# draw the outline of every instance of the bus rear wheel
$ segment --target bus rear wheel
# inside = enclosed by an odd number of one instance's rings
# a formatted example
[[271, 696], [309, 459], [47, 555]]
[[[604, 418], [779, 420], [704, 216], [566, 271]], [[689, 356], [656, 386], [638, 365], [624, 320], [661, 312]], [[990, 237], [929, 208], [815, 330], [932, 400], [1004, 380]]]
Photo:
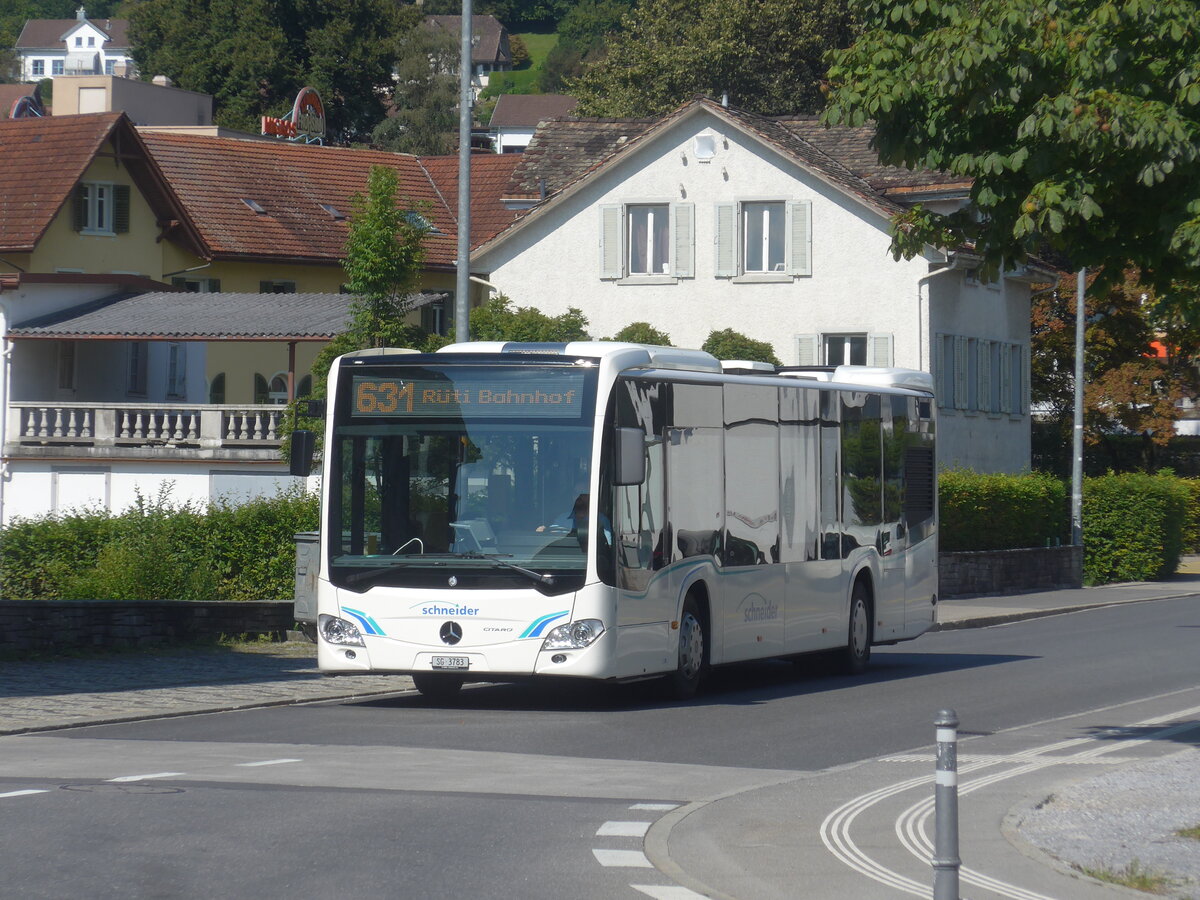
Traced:
[[847, 644], [841, 654], [840, 668], [845, 674], [856, 675], [863, 673], [866, 669], [870, 660], [872, 632], [871, 624], [872, 616], [870, 593], [865, 583], [861, 579], [855, 583], [851, 597], [847, 639]]
[[414, 673], [412, 677], [416, 688], [423, 696], [436, 701], [446, 701], [455, 698], [459, 693], [465, 680], [460, 676], [429, 673]]
[[707, 651], [706, 643], [707, 637], [695, 600], [689, 597], [684, 604], [679, 626], [679, 634], [677, 668], [668, 678], [671, 695], [676, 699], [682, 700], [689, 699], [696, 694], [703, 673]]

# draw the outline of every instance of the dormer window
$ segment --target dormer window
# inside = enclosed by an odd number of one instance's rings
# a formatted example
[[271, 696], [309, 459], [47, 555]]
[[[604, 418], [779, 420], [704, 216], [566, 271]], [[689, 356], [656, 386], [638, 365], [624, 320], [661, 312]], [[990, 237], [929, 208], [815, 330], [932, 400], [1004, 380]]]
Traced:
[[75, 47], [83, 47], [83, 36], [75, 36]]

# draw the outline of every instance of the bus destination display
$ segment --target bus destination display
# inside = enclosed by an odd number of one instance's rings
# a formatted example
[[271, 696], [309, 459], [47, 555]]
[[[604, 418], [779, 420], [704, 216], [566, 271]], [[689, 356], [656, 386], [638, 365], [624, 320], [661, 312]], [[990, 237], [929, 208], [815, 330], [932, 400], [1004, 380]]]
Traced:
[[454, 380], [445, 379], [354, 376], [352, 380], [352, 407], [354, 416], [394, 416], [422, 418], [502, 417], [507, 418], [578, 418], [584, 413], [584, 373], [557, 370], [554, 375], [539, 375], [507, 369], [468, 374], [456, 371]]

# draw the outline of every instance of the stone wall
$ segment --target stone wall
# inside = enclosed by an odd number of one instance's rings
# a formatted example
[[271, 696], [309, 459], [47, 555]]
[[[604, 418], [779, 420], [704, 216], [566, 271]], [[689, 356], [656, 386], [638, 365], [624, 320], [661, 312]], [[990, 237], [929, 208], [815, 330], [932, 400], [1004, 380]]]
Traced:
[[106, 601], [0, 601], [0, 652], [80, 648], [121, 648], [215, 639], [226, 636], [271, 634], [280, 639], [294, 625], [292, 601], [252, 602], [188, 602], [180, 601], [128, 602]]
[[944, 599], [957, 597], [994, 595], [1082, 587], [1082, 546], [1063, 547], [967, 552], [944, 552], [939, 555], [940, 596]]

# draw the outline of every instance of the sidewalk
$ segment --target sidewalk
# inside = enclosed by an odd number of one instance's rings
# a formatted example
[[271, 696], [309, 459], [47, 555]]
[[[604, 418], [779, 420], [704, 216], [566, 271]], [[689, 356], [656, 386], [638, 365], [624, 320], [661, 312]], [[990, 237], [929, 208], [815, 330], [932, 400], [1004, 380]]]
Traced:
[[[65, 660], [4, 663], [0, 689], [0, 736], [72, 727], [385, 694], [412, 689], [412, 679], [402, 676], [323, 677], [317, 670], [313, 645], [278, 645], [261, 651], [189, 650]], [[862, 893], [862, 870], [814, 840], [813, 824], [796, 821], [795, 809], [828, 810], [865, 789], [873, 779], [882, 783], [901, 777], [929, 781], [930, 762], [905, 759], [868, 761], [814, 778], [804, 777], [772, 789], [741, 794], [664, 817], [646, 836], [646, 853], [675, 881], [699, 892], [691, 896], [753, 898], [786, 896], [797, 871], [827, 875], [831, 896], [894, 897], [902, 894], [881, 878], [877, 893]], [[971, 628], [1051, 615], [1088, 608], [1200, 595], [1200, 558], [1188, 558], [1177, 575], [1168, 581], [951, 600], [939, 604], [939, 629]], [[1032, 881], [1054, 874], [1055, 860], [1031, 847], [1024, 855], [1013, 852], [1023, 839], [999, 832], [1016, 800], [1002, 792], [991, 799], [993, 818], [980, 830], [964, 822], [963, 840], [1016, 855], [1003, 875], [1017, 882], [1026, 873]], [[1107, 895], [1096, 883], [1057, 876], [1067, 887], [1051, 895], [1061, 900]], [[1200, 784], [1195, 750], [1188, 759], [1173, 765], [1184, 767], [1192, 784]], [[1064, 770], [1045, 769], [1060, 781], [1035, 782], [1038, 791], [1058, 791]], [[1130, 764], [1137, 776], [1154, 762]], [[929, 884], [927, 855], [920, 883]], [[835, 834], [829, 839], [839, 846], [843, 838]], [[1127, 832], [1121, 838], [1135, 841], [1138, 837]], [[1154, 783], [1171, 785], [1170, 777]], [[838, 893], [841, 884], [852, 894]], [[1043, 896], [1010, 893], [1003, 896]]]

